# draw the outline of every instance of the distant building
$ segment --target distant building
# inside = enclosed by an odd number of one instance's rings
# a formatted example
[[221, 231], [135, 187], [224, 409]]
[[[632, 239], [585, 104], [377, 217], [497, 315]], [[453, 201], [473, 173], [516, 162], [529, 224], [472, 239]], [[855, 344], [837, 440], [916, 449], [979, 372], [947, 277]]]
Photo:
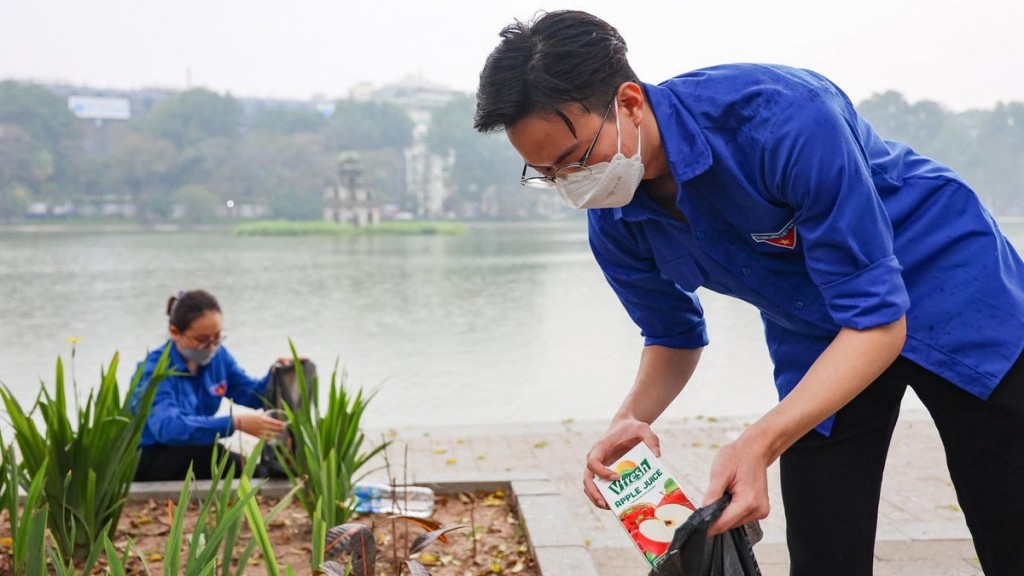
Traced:
[[338, 156], [337, 163], [338, 183], [325, 186], [323, 216], [324, 220], [331, 222], [352, 224], [356, 226], [374, 225], [380, 221], [380, 209], [376, 206], [371, 193], [363, 184], [362, 179], [363, 170], [359, 152], [343, 152]]
[[452, 154], [440, 155], [431, 153], [426, 143], [433, 110], [445, 105], [460, 93], [454, 90], [431, 83], [420, 75], [410, 75], [396, 83], [378, 88], [363, 83], [352, 89], [351, 96], [353, 100], [377, 102], [393, 104], [405, 110], [414, 123], [412, 143], [404, 152], [406, 189], [414, 202], [417, 218], [442, 218], [445, 199], [454, 191], [451, 181], [451, 170], [455, 160]]

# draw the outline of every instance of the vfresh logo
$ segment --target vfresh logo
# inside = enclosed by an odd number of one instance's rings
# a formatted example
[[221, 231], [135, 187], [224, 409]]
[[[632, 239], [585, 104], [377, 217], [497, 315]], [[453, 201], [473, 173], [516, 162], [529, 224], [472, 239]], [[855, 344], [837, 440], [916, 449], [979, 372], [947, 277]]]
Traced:
[[647, 459], [643, 459], [636, 467], [631, 470], [620, 473], [620, 478], [610, 483], [609, 488], [615, 495], [619, 495], [626, 487], [642, 479], [647, 472], [650, 471], [651, 467]]

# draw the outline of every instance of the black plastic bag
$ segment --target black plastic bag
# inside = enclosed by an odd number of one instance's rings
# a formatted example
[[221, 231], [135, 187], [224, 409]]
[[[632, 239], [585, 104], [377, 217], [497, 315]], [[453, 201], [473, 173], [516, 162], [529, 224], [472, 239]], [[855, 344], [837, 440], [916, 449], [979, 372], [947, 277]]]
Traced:
[[[301, 410], [301, 391], [294, 364], [275, 363], [271, 368], [270, 375], [264, 393], [264, 397], [269, 409], [276, 415], [282, 415], [285, 404], [294, 412]], [[282, 478], [286, 477], [285, 471], [275, 451], [274, 445], [268, 442], [264, 447], [261, 457], [260, 468], [263, 476]], [[303, 358], [300, 362], [307, 388], [317, 376], [315, 363]], [[276, 441], [284, 450], [294, 451], [294, 438], [288, 429]]]
[[[287, 404], [293, 412], [299, 410], [301, 406], [301, 391], [293, 362], [285, 364], [279, 362], [274, 364], [270, 370], [270, 375], [264, 392], [264, 396], [270, 408], [281, 408]], [[300, 360], [307, 389], [316, 377], [316, 367], [314, 363], [307, 359]]]
[[752, 544], [745, 528], [741, 526], [715, 536], [708, 537], [707, 529], [722, 513], [732, 498], [727, 494], [715, 502], [694, 512], [684, 524], [677, 529], [667, 552], [657, 566], [650, 572], [649, 576], [761, 576], [760, 571], [753, 553]]

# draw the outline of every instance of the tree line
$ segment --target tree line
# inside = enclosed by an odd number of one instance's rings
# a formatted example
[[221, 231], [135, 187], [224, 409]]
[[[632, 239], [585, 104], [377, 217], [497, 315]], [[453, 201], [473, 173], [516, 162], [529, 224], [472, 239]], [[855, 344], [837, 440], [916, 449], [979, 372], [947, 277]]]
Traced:
[[[0, 81], [0, 221], [17, 221], [27, 216], [66, 217], [83, 214], [82, 206], [124, 206], [123, 216], [149, 222], [183, 219], [202, 223], [232, 215], [226, 206], [257, 206], [259, 217], [297, 220], [321, 218], [323, 188], [337, 181], [336, 164], [340, 153], [358, 151], [363, 167], [363, 183], [378, 204], [415, 213], [414, 191], [407, 190], [405, 175], [406, 151], [413, 142], [414, 124], [407, 111], [395, 105], [368, 101], [339, 100], [329, 116], [309, 106], [269, 102], [247, 108], [239, 99], [200, 88], [166, 95], [127, 121], [95, 122], [74, 117], [63, 97], [42, 85]], [[1024, 179], [1024, 103], [1000, 104], [991, 109], [951, 112], [933, 101], [908, 102], [899, 92], [886, 92], [867, 99], [857, 107], [884, 138], [906, 142], [919, 151], [951, 165], [971, 183], [995, 214], [1024, 215], [1024, 197], [1018, 192]], [[543, 212], [552, 195], [520, 190], [516, 180], [523, 162], [502, 135], [481, 136], [472, 129], [474, 96], [465, 93], [432, 111], [426, 139], [427, 150], [449, 160], [445, 213], [457, 217], [531, 217]]]

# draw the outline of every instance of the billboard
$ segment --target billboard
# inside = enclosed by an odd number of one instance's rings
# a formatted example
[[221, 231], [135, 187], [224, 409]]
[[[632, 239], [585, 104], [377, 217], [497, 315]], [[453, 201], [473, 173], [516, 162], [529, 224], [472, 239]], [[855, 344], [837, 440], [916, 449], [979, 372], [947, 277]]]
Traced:
[[68, 108], [79, 118], [101, 120], [128, 120], [131, 116], [129, 99], [120, 97], [77, 96], [73, 95], [68, 97]]

